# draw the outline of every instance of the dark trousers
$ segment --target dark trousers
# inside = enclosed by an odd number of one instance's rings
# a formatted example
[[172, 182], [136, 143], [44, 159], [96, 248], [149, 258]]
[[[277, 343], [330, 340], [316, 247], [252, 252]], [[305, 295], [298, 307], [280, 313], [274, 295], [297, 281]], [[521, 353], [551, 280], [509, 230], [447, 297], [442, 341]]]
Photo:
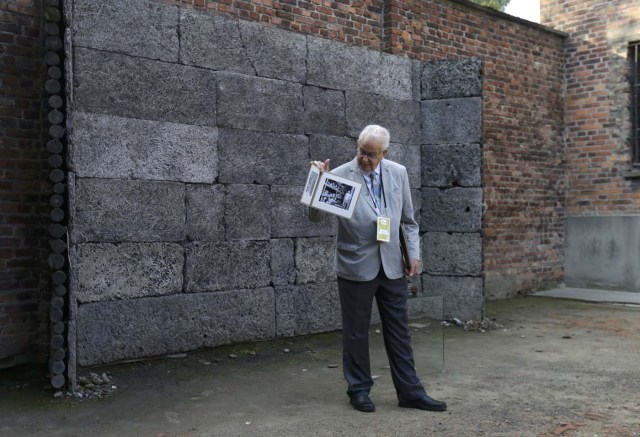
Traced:
[[368, 393], [373, 385], [370, 368], [369, 345], [369, 331], [373, 298], [375, 297], [382, 322], [384, 343], [390, 366], [393, 381], [399, 401], [413, 399], [425, 393], [423, 386], [416, 374], [408, 327], [407, 304], [407, 284], [404, 278], [388, 279], [382, 270], [373, 281], [359, 282], [338, 278], [338, 284], [342, 314], [343, 370], [348, 386], [347, 394], [351, 396], [357, 393]]

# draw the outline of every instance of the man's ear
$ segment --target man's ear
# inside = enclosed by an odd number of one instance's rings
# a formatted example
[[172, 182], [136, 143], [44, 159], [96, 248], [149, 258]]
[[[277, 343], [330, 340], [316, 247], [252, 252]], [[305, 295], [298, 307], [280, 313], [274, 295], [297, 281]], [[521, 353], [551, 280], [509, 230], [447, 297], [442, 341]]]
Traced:
[[382, 155], [383, 153], [383, 158], [387, 158], [386, 157], [388, 153], [388, 149], [384, 149], [386, 150], [383, 150]]

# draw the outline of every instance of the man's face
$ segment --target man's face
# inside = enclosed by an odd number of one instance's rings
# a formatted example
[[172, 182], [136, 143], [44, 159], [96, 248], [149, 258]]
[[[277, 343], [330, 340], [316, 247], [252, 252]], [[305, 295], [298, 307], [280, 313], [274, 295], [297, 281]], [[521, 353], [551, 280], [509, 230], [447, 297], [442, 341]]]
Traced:
[[383, 141], [376, 138], [371, 138], [362, 144], [357, 150], [357, 162], [362, 171], [369, 172], [374, 171], [378, 164], [386, 155], [389, 150], [383, 150]]

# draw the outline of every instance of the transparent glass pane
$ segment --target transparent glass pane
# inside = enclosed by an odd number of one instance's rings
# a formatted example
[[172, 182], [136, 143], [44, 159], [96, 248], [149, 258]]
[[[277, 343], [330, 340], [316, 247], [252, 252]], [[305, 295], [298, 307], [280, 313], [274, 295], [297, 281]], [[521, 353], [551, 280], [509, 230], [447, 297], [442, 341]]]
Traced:
[[[442, 372], [445, 368], [444, 333], [443, 319], [444, 311], [442, 296], [426, 296], [421, 293], [410, 294], [408, 302], [409, 322], [416, 372], [421, 379], [425, 380], [424, 376]], [[381, 326], [375, 302], [374, 303], [372, 323], [370, 330], [370, 344], [371, 370], [374, 380], [381, 377], [391, 379], [389, 364], [386, 354]]]

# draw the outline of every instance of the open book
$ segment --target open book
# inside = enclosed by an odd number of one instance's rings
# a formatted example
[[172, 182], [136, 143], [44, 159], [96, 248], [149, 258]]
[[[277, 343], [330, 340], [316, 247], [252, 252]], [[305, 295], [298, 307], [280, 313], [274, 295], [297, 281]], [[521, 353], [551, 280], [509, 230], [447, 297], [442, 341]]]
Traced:
[[362, 184], [334, 175], [329, 172], [325, 172], [321, 174], [318, 167], [311, 165], [304, 190], [301, 199], [302, 203], [314, 208], [349, 219], [351, 218], [360, 195]]

